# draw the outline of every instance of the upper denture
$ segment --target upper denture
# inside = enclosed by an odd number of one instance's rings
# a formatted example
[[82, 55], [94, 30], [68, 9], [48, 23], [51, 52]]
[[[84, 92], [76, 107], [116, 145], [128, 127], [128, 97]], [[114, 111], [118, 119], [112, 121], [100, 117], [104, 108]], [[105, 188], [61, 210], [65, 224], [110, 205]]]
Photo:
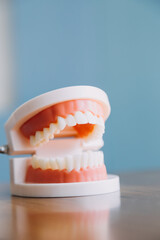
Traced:
[[[93, 129], [95, 124], [104, 125], [104, 111], [102, 105], [96, 101], [92, 100], [82, 99], [84, 100], [76, 100], [68, 101], [56, 104], [45, 109], [40, 112], [32, 117], [24, 123], [20, 128], [20, 130], [25, 137], [30, 139], [32, 144], [41, 142], [46, 140], [46, 141], [50, 138], [52, 134], [57, 133], [62, 130], [67, 126], [74, 126], [79, 135], [87, 136], [87, 132], [91, 132]], [[85, 124], [85, 128], [81, 129], [83, 123]], [[57, 126], [58, 123], [58, 128]]]

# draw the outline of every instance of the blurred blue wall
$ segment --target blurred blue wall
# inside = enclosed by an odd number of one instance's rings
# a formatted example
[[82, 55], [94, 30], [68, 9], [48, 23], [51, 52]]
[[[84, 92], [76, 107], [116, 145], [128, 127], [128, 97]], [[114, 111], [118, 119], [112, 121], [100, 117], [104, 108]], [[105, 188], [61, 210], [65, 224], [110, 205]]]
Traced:
[[[16, 107], [32, 97], [50, 90], [66, 86], [75, 85], [93, 85], [104, 89], [108, 94], [111, 103], [112, 111], [111, 115], [106, 125], [106, 133], [104, 137], [105, 143], [104, 151], [108, 172], [125, 171], [160, 168], [160, 149], [159, 145], [160, 127], [160, 112], [159, 108], [160, 94], [160, 1], [150, 0], [143, 1], [141, 0], [83, 0], [79, 1], [75, 0], [48, 0], [44, 1], [38, 0], [30, 0], [26, 1], [16, 0], [13, 3], [13, 22], [15, 30], [16, 56], [15, 60], [18, 72], [16, 86], [17, 84], [17, 98], [10, 112], [1, 117], [0, 123], [1, 131], [0, 141], [2, 145], [5, 141], [3, 125], [8, 116]], [[0, 180], [5, 181], [9, 179], [8, 157], [1, 156]]]

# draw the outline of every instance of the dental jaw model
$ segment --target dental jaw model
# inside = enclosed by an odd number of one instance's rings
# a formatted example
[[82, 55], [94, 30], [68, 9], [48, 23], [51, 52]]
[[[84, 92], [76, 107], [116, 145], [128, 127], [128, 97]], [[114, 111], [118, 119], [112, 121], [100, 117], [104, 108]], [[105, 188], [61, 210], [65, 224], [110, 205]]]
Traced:
[[21, 106], [13, 113], [5, 125], [10, 155], [32, 154], [32, 157], [14, 158], [10, 160], [11, 186], [11, 192], [15, 195], [35, 197], [54, 197], [79, 196], [99, 194], [113, 192], [119, 190], [119, 178], [116, 176], [108, 175], [104, 163], [104, 159], [103, 152], [99, 150], [103, 145], [103, 136], [105, 128], [105, 121], [108, 117], [110, 113], [110, 106], [107, 95], [100, 89], [88, 86], [77, 86], [59, 89], [49, 92], [32, 99]]

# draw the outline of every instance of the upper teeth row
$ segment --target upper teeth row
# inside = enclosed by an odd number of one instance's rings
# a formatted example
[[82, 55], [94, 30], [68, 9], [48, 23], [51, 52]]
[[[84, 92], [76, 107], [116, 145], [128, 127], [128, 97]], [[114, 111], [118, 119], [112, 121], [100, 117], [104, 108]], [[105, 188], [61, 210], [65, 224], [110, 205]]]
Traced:
[[88, 124], [86, 123], [94, 124], [98, 125], [102, 130], [102, 135], [104, 131], [104, 121], [102, 117], [98, 117], [94, 115], [90, 112], [88, 111], [84, 113], [78, 111], [73, 115], [70, 114], [65, 118], [58, 116], [57, 121], [57, 123], [51, 123], [49, 127], [50, 128], [44, 128], [43, 131], [37, 131], [35, 135], [36, 136], [30, 136], [30, 142], [32, 146], [38, 145], [43, 142], [45, 141], [46, 143], [50, 139], [54, 138], [54, 134], [56, 134], [63, 130], [66, 126], [67, 126], [71, 127], [76, 125], [77, 124]]
[[67, 169], [68, 171], [72, 171], [74, 169], [78, 171], [82, 168], [84, 169], [88, 167], [97, 167], [102, 165], [103, 163], [104, 165], [104, 156], [102, 151], [93, 152], [91, 151], [86, 151], [88, 152], [84, 152], [74, 155], [68, 155], [65, 157], [45, 158], [39, 157], [35, 155], [32, 158], [32, 159], [31, 163], [33, 168], [41, 168], [42, 170], [49, 169], [56, 170], [56, 169], [60, 170]]

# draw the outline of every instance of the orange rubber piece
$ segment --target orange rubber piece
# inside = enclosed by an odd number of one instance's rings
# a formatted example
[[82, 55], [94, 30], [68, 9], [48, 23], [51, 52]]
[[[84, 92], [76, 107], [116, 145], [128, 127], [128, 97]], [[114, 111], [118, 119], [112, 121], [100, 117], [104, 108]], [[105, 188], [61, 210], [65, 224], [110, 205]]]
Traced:
[[29, 166], [27, 170], [25, 182], [28, 183], [63, 183], [82, 182], [95, 181], [100, 180], [104, 180], [107, 178], [107, 174], [105, 165], [104, 164], [100, 167], [96, 167], [92, 168], [88, 167], [89, 168], [83, 169], [81, 168], [79, 171], [73, 170], [70, 172], [69, 173], [66, 169], [62, 170], [55, 170], [49, 169], [43, 170], [39, 168], [35, 169], [31, 166]]
[[95, 125], [93, 124], [78, 124], [75, 126], [73, 127], [75, 128], [77, 132], [80, 137], [84, 137], [88, 136], [88, 134], [92, 132], [94, 128]]
[[[35, 135], [36, 131], [42, 131], [44, 127], [45, 128], [49, 128], [50, 123], [56, 123], [57, 121], [57, 117], [60, 116], [66, 118], [68, 114], [73, 114], [77, 111], [85, 112], [88, 111], [92, 112], [94, 115], [103, 117], [104, 119], [104, 111], [102, 105], [96, 101], [92, 100], [83, 99], [81, 100], [73, 100], [60, 103], [54, 105], [49, 107], [35, 115], [25, 122], [20, 128], [21, 133], [28, 139], [31, 135]], [[90, 124], [84, 124], [83, 126], [83, 130], [80, 130], [81, 126], [77, 128], [78, 133], [82, 132], [81, 133], [81, 137], [85, 127], [86, 125], [85, 135], [86, 137], [86, 131], [88, 136], [89, 132], [88, 131], [94, 130], [90, 127], [87, 126]]]

